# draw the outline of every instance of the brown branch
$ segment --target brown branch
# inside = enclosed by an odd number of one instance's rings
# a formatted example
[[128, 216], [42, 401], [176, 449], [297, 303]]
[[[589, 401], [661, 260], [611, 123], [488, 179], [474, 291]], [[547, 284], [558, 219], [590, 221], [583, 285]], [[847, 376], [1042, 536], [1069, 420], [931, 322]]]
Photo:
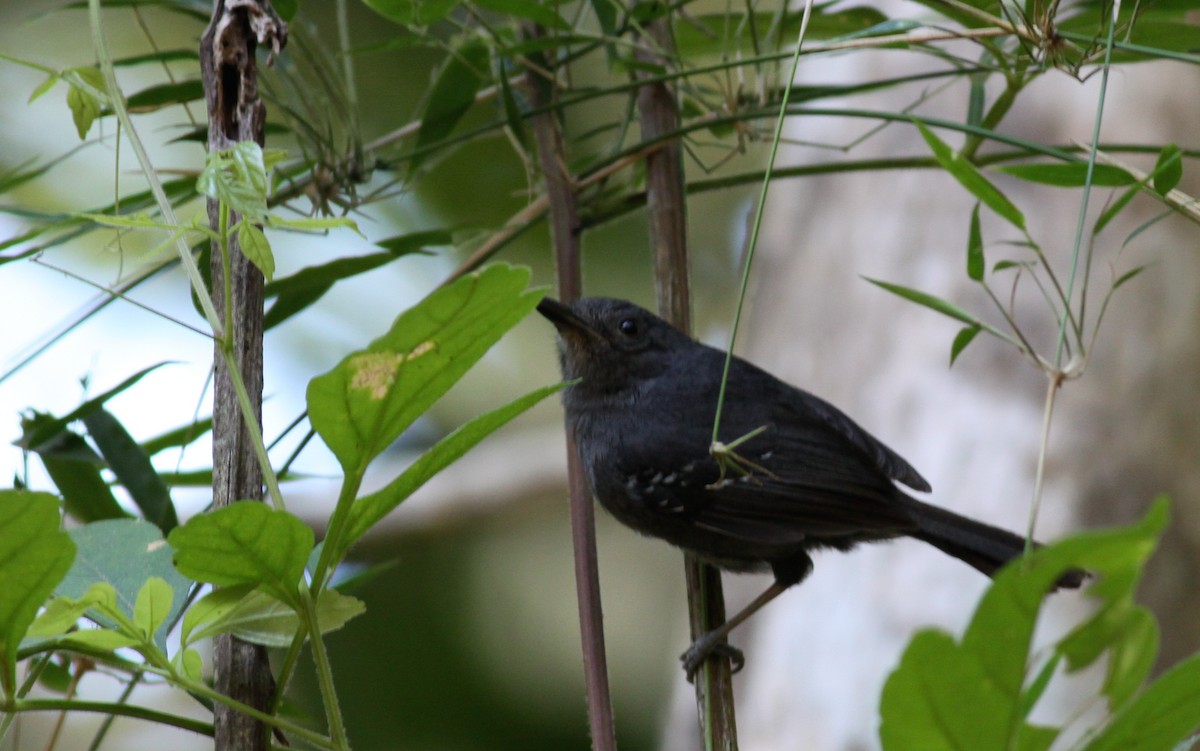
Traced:
[[[208, 151], [227, 149], [242, 140], [264, 144], [265, 105], [258, 96], [256, 54], [258, 44], [269, 43], [272, 56], [286, 43], [287, 29], [267, 0], [215, 0], [211, 21], [200, 41], [200, 60], [208, 114]], [[229, 285], [219, 244], [214, 242], [211, 262], [213, 299], [217, 312], [231, 324], [226, 333], [252, 404], [257, 424], [261, 424], [263, 349], [263, 276], [240, 251], [234, 236], [229, 241]], [[262, 499], [262, 476], [248, 427], [244, 421], [221, 347], [227, 345], [216, 343], [213, 420], [213, 502], [219, 508], [241, 499]], [[266, 649], [225, 634], [214, 639], [214, 688], [233, 699], [268, 713], [275, 688]], [[270, 745], [265, 725], [218, 703], [214, 708], [215, 748], [219, 751], [264, 751]], [[210, 226], [219, 229], [221, 208], [215, 199], [208, 199]]]
[[[647, 157], [647, 201], [655, 270], [657, 303], [660, 313], [684, 331], [690, 331], [689, 268], [686, 234], [686, 199], [681, 144], [676, 140]], [[706, 737], [705, 747], [722, 751], [736, 751], [737, 745], [730, 662], [728, 658], [713, 656], [696, 676], [695, 688], [702, 730]], [[726, 620], [720, 571], [689, 554], [684, 557], [691, 635], [694, 639], [722, 624]], [[679, 113], [673, 91], [662, 81], [640, 86], [637, 96], [642, 141], [655, 141], [679, 130]], [[669, 16], [648, 23], [638, 53], [639, 60], [665, 69], [670, 65], [669, 53], [673, 48]]]
[[[594, 751], [615, 751], [616, 743], [606, 659], [595, 534], [594, 509], [572, 433], [568, 430], [566, 435], [567, 467], [574, 561], [590, 733]], [[579, 226], [575, 187], [566, 167], [567, 157], [555, 109], [549, 109], [531, 118], [545, 190], [556, 262], [558, 294], [562, 301], [569, 302], [580, 297], [582, 286], [579, 252]], [[532, 107], [538, 110], [554, 103], [559, 88], [553, 69], [542, 54], [531, 54], [528, 90]], [[528, 23], [524, 28], [526, 37], [536, 38], [542, 35], [541, 27]]]

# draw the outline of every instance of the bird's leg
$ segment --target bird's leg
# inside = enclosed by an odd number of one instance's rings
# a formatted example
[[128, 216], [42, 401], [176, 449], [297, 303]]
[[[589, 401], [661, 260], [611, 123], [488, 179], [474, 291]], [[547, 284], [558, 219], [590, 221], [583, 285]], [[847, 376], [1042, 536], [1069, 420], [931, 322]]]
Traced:
[[773, 478], [777, 477], [771, 471], [740, 456], [734, 449], [768, 429], [770, 425], [763, 425], [757, 428], [727, 444], [720, 441], [714, 441], [710, 446], [710, 453], [717, 462], [719, 469], [719, 475], [716, 481], [705, 487], [709, 489], [718, 489], [725, 480], [727, 470], [731, 469], [739, 475], [752, 478], [755, 470]]
[[727, 656], [734, 662], [734, 672], [740, 669], [745, 662], [741, 652], [727, 643], [726, 638], [730, 631], [736, 627], [788, 588], [791, 583], [782, 583], [777, 579], [757, 598], [720, 626], [700, 636], [681, 657], [688, 680], [692, 681], [696, 672], [709, 657], [715, 654]]

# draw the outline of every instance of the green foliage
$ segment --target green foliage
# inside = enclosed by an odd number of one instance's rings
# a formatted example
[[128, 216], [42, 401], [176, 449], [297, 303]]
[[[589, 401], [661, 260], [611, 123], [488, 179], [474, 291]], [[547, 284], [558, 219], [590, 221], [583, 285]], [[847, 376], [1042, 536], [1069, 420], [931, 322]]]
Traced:
[[[881, 702], [881, 739], [886, 750], [965, 751], [1049, 748], [1067, 728], [1031, 725], [1028, 716], [1060, 667], [1074, 673], [1091, 666], [1107, 655], [1107, 672], [1101, 689], [1113, 718], [1075, 746], [1083, 751], [1138, 748], [1169, 750], [1200, 725], [1200, 656], [1185, 661], [1151, 684], [1144, 686], [1157, 650], [1157, 630], [1149, 613], [1132, 599], [1144, 566], [1166, 525], [1167, 503], [1159, 500], [1141, 522], [1125, 528], [1081, 534], [1059, 541], [1009, 565], [998, 575], [980, 603], [961, 640], [931, 629], [915, 635], [885, 686]], [[1084, 569], [1093, 576], [1085, 593], [1097, 602], [1092, 614], [1053, 644], [1050, 658], [1039, 658], [1033, 648], [1033, 635], [1043, 597], [1063, 574], [1074, 569]]]
[[249, 584], [260, 586], [281, 602], [299, 608], [297, 591], [314, 539], [312, 530], [298, 518], [284, 511], [272, 509], [257, 501], [242, 501], [193, 518], [170, 534], [168, 540], [175, 549], [175, 564], [181, 573], [197, 581], [226, 586]]
[[66, 573], [75, 555], [75, 546], [59, 528], [58, 500], [49, 494], [0, 490], [0, 686], [6, 696], [12, 696], [16, 686], [17, 649], [21, 640], [40, 607]]
[[[183, 642], [189, 644], [224, 633], [232, 633], [245, 641], [270, 647], [283, 648], [289, 646], [300, 628], [301, 620], [296, 611], [278, 600], [249, 585], [219, 588], [197, 602], [188, 612], [183, 624]], [[322, 635], [338, 630], [353, 618], [365, 612], [366, 606], [362, 601], [332, 589], [325, 589], [321, 593], [316, 605]]]
[[483, 84], [488, 67], [488, 50], [480, 41], [471, 40], [457, 48], [448, 56], [431, 89], [418, 132], [415, 147], [416, 154], [409, 168], [416, 171], [424, 157], [419, 155], [431, 145], [445, 140], [474, 103], [476, 94]]
[[383, 488], [358, 500], [350, 509], [346, 537], [338, 543], [341, 548], [335, 551], [339, 559], [344, 551], [429, 479], [460, 457], [497, 429], [542, 400], [564, 388], [568, 384], [562, 383], [538, 389], [504, 406], [476, 418], [448, 435], [427, 451], [394, 480]]
[[933, 153], [934, 157], [942, 168], [980, 201], [1017, 228], [1023, 230], [1025, 226], [1025, 218], [1021, 211], [998, 189], [994, 186], [970, 160], [955, 152], [922, 123], [914, 120], [916, 126]]
[[367, 465], [453, 385], [507, 330], [528, 314], [542, 297], [542, 290], [527, 290], [528, 269], [496, 265], [444, 287], [396, 319], [389, 331], [361, 351], [349, 355], [330, 372], [312, 380], [306, 393], [312, 425], [337, 458], [347, 475], [361, 476]]
[[[451, 246], [465, 259], [444, 286], [398, 318], [386, 334], [309, 383], [310, 423], [339, 459], [346, 476], [322, 546], [299, 518], [252, 501], [201, 514], [180, 527], [170, 488], [211, 479], [212, 471], [162, 472], [150, 460], [165, 449], [188, 446], [212, 428], [206, 417], [138, 443], [105, 403], [136, 385], [147, 369], [62, 417], [29, 410], [19, 445], [40, 459], [75, 526], [59, 532], [59, 498], [5, 490], [0, 505], [0, 625], [4, 695], [20, 700], [15, 663], [28, 658], [47, 684], [65, 692], [81, 669], [61, 654], [82, 653], [118, 674], [151, 673], [211, 702], [198, 643], [223, 632], [288, 651], [287, 665], [308, 639], [333, 718], [338, 714], [322, 638], [362, 612], [366, 605], [328, 586], [334, 569], [358, 540], [423, 484], [502, 425], [563, 386], [546, 386], [471, 420], [446, 435], [378, 491], [360, 495], [363, 472], [541, 298], [524, 269], [498, 265], [470, 273], [546, 216], [546, 191], [534, 168], [535, 116], [549, 114], [567, 136], [560, 155], [581, 213], [571, 231], [581, 232], [645, 206], [645, 173], [635, 117], [638, 76], [652, 76], [684, 103], [680, 129], [663, 140], [680, 139], [706, 177], [686, 176], [692, 194], [761, 180], [756, 158], [779, 108], [802, 17], [800, 5], [706, 7], [603, 0], [572, 6], [538, 0], [365, 0], [381, 16], [373, 47], [330, 50], [300, 36], [309, 20], [302, 14], [282, 63], [261, 81], [270, 92], [268, 135], [289, 140], [291, 154], [246, 142], [213, 154], [156, 192], [138, 189], [83, 212], [8, 204], [29, 226], [0, 242], [0, 265], [41, 256], [96, 231], [123, 236], [143, 230], [226, 260], [235, 243], [266, 278], [266, 329], [307, 311], [338, 284], [432, 247]], [[1045, 73], [1090, 76], [1107, 52], [1117, 64], [1147, 60], [1199, 63], [1194, 0], [1119, 5], [1089, 0], [1069, 6], [921, 0], [926, 10], [891, 17], [878, 8], [829, 3], [814, 7], [802, 49], [809, 56], [854, 55], [861, 48], [935, 57], [946, 68], [837, 85], [812, 82], [792, 90], [786, 114], [803, 114], [821, 99], [838, 101], [820, 114], [873, 124], [913, 123], [921, 137], [909, 154], [857, 163], [841, 157], [859, 144], [834, 144], [836, 157], [790, 169], [792, 175], [898, 167], [945, 170], [976, 202], [967, 226], [965, 275], [994, 305], [990, 312], [887, 280], [873, 284], [959, 322], [949, 353], [952, 364], [983, 332], [1009, 343], [1056, 379], [1069, 374], [1063, 358], [1085, 363], [1109, 297], [1143, 269], [1115, 270], [1099, 315], [1085, 320], [1080, 292], [1031, 236], [1035, 209], [1015, 204], [1000, 188], [1008, 178], [1071, 189], [1120, 188], [1077, 244], [1088, 249], [1136, 199], [1158, 202], [1194, 220], [1178, 190], [1192, 149], [1159, 144], [1157, 165], [1148, 176], [1097, 158], [1147, 147], [1096, 143], [1097, 154], [1011, 135], [1004, 117], [1026, 88]], [[1182, 742], [1198, 714], [1194, 657], [1145, 687], [1157, 650], [1157, 626], [1129, 597], [1163, 520], [1156, 510], [1138, 527], [1057, 544], [997, 580], [962, 640], [932, 631], [917, 636], [884, 694], [884, 740], [888, 748], [1045, 749], [1059, 738], [1060, 728], [1033, 726], [1028, 714], [1060, 673], [1107, 660], [1103, 692], [1114, 718], [1087, 738], [1086, 749], [1161, 748]], [[526, 173], [495, 191], [499, 202], [517, 194], [528, 204], [500, 226], [471, 214], [443, 220], [466, 231], [404, 229], [362, 256], [329, 256], [278, 280], [273, 242], [283, 232], [319, 233], [358, 226], [352, 216], [373, 203], [392, 215], [392, 197], [428, 198], [427, 180], [461, 145], [503, 138]], [[195, 69], [153, 81], [123, 100], [107, 87], [104, 67], [53, 68], [0, 53], [0, 60], [44, 74], [30, 102], [64, 81], [70, 117], [81, 140], [115, 113], [171, 115], [203, 97]], [[1039, 659], [1028, 656], [1031, 625], [1055, 568], [1084, 564], [1096, 573], [1097, 611]], [[367, 53], [396, 52], [400, 78], [382, 99], [390, 112], [411, 113], [412, 122], [387, 123], [374, 143], [364, 143], [358, 103], [382, 101], [377, 92], [359, 99], [344, 78]], [[1053, 343], [1030, 340], [993, 286], [1034, 282], [1060, 335]], [[9, 194], [52, 174], [73, 151], [28, 161], [0, 176], [0, 193]], [[196, 52], [158, 47], [110, 62], [123, 69], [196, 66]], [[962, 122], [924, 118], [920, 105], [946, 87], [970, 100]], [[881, 89], [911, 92], [911, 105], [886, 113], [858, 106], [856, 96]], [[222, 221], [175, 220], [172, 209], [216, 199]], [[340, 743], [275, 715], [275, 726], [316, 749]], [[667, 19], [676, 49], [647, 48], [646, 24]], [[202, 29], [208, 14], [184, 2], [151, 4]], [[282, 500], [276, 468], [258, 431], [259, 460], [274, 499]], [[207, 128], [191, 120], [162, 140], [205, 142]], [[981, 207], [1000, 217], [1012, 237], [985, 238]], [[745, 153], [752, 161], [740, 174], [706, 174]], [[219, 350], [231, 356], [231, 336], [207, 313]], [[552, 89], [548, 109], [532, 107], [534, 83]], [[220, 295], [195, 274], [192, 293], [197, 301]], [[165, 634], [180, 622], [180, 648], [169, 654]], [[191, 260], [148, 253], [156, 269]], [[275, 3], [285, 20], [300, 13], [299, 2]], [[121, 142], [140, 135], [122, 119]], [[480, 181], [496, 180], [490, 163], [479, 168]], [[948, 38], [965, 28], [973, 40]]]
[[150, 634], [161, 649], [165, 651], [167, 632], [185, 606], [182, 595], [192, 584], [192, 580], [180, 574], [172, 564], [172, 551], [156, 525], [139, 519], [128, 518], [95, 522], [72, 529], [68, 533], [77, 550], [74, 563], [54, 592], [56, 596], [79, 599], [95, 584], [101, 583], [109, 586], [116, 601], [125, 612], [132, 613], [143, 586], [151, 579], [161, 580], [174, 591], [180, 593], [163, 622], [163, 627]]
[[154, 469], [146, 452], [129, 434], [121, 423], [102, 406], [84, 415], [82, 419], [101, 453], [118, 480], [128, 491], [145, 518], [157, 526], [165, 533], [169, 533], [179, 522], [166, 484]]
[[[81, 67], [69, 70], [64, 77], [68, 84], [66, 99], [80, 140], [85, 139], [94, 121], [100, 115], [103, 101], [107, 98], [106, 85], [100, 71], [93, 67]], [[50, 79], [31, 96], [31, 101], [45, 91], [53, 79]]]
[[402, 235], [376, 242], [387, 251], [354, 257], [343, 257], [327, 263], [305, 268], [288, 277], [269, 282], [264, 289], [265, 297], [276, 300], [268, 309], [264, 317], [264, 329], [270, 329], [315, 303], [338, 282], [370, 271], [411, 254], [429, 254], [428, 246], [449, 245], [452, 240], [450, 232], [443, 230], [429, 230]]

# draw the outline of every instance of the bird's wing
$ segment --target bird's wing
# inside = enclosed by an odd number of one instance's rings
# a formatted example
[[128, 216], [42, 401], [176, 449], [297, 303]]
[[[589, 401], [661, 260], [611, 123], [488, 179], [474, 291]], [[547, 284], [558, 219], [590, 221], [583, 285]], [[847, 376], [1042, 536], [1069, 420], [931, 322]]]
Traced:
[[903, 458], [869, 433], [836, 407], [820, 398], [807, 392], [797, 389], [792, 392], [789, 407], [791, 411], [816, 418], [841, 435], [866, 456], [888, 477], [916, 490], [928, 492], [931, 488], [928, 482]]
[[785, 428], [775, 424], [735, 448], [722, 476], [719, 463], [702, 448], [661, 442], [642, 462], [632, 453], [626, 453], [625, 477], [630, 478], [627, 490], [636, 495], [645, 511], [667, 515], [734, 539], [771, 545], [803, 543], [839, 545], [860, 540], [888, 538], [916, 530], [915, 523], [896, 498], [898, 492], [880, 469], [849, 444], [849, 440], [819, 420], [790, 420]]

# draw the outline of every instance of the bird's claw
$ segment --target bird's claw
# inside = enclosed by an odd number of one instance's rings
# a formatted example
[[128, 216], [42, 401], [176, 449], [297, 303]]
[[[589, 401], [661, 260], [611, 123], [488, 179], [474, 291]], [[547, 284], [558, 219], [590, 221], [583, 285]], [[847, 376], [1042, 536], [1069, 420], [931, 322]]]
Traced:
[[705, 661], [711, 657], [725, 658], [731, 660], [731, 673], [737, 673], [744, 667], [745, 659], [743, 652], [729, 644], [723, 637], [712, 634], [706, 634], [695, 641], [680, 657], [689, 682], [694, 682], [694, 677]]

